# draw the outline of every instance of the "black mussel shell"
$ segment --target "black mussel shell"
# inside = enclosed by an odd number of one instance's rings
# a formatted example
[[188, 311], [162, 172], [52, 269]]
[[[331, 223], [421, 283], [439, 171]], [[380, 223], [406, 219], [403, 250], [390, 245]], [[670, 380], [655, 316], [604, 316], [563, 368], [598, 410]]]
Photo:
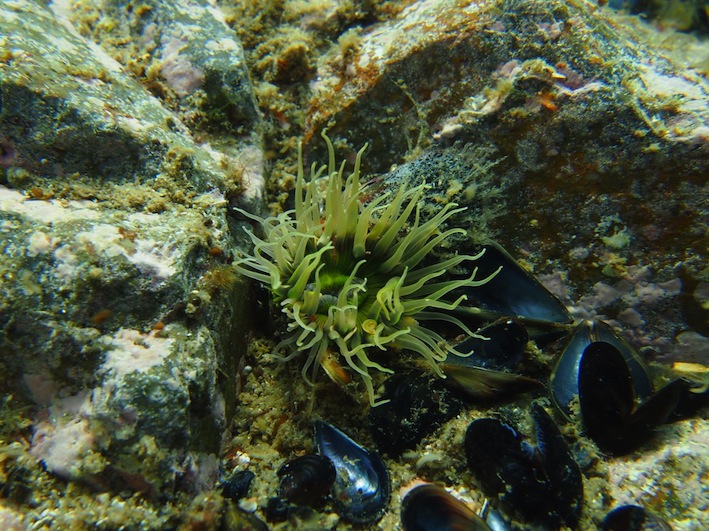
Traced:
[[518, 320], [510, 318], [502, 318], [481, 328], [476, 331], [476, 336], [471, 336], [454, 345], [455, 350], [466, 355], [465, 357], [450, 355], [447, 362], [493, 370], [515, 371], [523, 360], [525, 348], [529, 340], [529, 335], [524, 325]]
[[369, 410], [367, 419], [371, 435], [379, 451], [389, 455], [397, 457], [405, 451], [416, 447], [423, 438], [432, 433], [444, 423], [453, 418], [462, 411], [466, 404], [446, 387], [446, 381], [430, 375], [413, 371], [392, 376], [385, 381], [382, 398], [389, 401]]
[[705, 385], [701, 388], [695, 381], [687, 380], [688, 390], [680, 398], [680, 400], [674, 412], [671, 420], [677, 420], [694, 416], [702, 409], [709, 406], [709, 388]]
[[221, 481], [222, 493], [224, 497], [236, 501], [247, 496], [251, 484], [256, 475], [251, 470], [243, 470], [241, 471], [235, 472]]
[[329, 493], [335, 481], [336, 474], [335, 467], [330, 459], [322, 455], [311, 454], [297, 457], [283, 464], [276, 473], [280, 478], [279, 493], [280, 497], [292, 503], [302, 505], [317, 506]]
[[536, 427], [536, 445], [531, 445], [511, 426], [497, 419], [491, 418], [479, 419], [469, 425], [465, 438], [465, 448], [468, 465], [487, 496], [496, 497], [504, 509], [533, 524], [557, 528], [563, 525], [574, 528], [578, 523], [583, 497], [583, 482], [581, 472], [559, 430], [552, 419], [541, 406], [534, 404], [531, 411]]
[[664, 520], [649, 512], [644, 507], [633, 505], [627, 505], [616, 508], [609, 513], [604, 520], [602, 526], [602, 531], [671, 531], [672, 527]]
[[406, 494], [402, 501], [401, 514], [401, 521], [404, 531], [489, 531], [490, 527], [465, 504], [447, 492], [442, 488], [432, 484], [422, 484], [415, 487]]
[[544, 384], [538, 380], [526, 376], [505, 372], [465, 366], [464, 365], [443, 363], [440, 368], [448, 378], [444, 381], [449, 387], [463, 393], [471, 398], [486, 399], [500, 398], [529, 392], [543, 388]]
[[[287, 501], [279, 497], [273, 497], [268, 500], [265, 510], [265, 515], [268, 522], [275, 523], [285, 522], [288, 518], [292, 506], [289, 505]], [[226, 529], [232, 529], [231, 527]]]
[[552, 373], [550, 381], [550, 388], [552, 399], [560, 410], [566, 417], [570, 419], [570, 405], [574, 397], [579, 394], [579, 376], [581, 361], [585, 350], [592, 342], [604, 342], [612, 345], [621, 353], [632, 379], [634, 394], [641, 400], [650, 396], [653, 391], [652, 380], [647, 366], [637, 352], [627, 343], [615, 334], [610, 326], [602, 322], [582, 322], [576, 327], [561, 354]]
[[688, 387], [687, 391], [681, 398], [670, 420], [674, 421], [695, 416], [700, 412], [700, 410], [709, 406], [709, 372], [706, 372], [703, 366], [699, 364], [693, 367], [689, 364], [682, 362], [678, 362], [671, 370], [665, 369], [665, 374], [669, 377], [680, 378], [686, 380]]
[[534, 339], [549, 339], [563, 335], [573, 320], [565, 306], [529, 273], [520, 266], [502, 247], [495, 243], [483, 245], [484, 253], [473, 265], [478, 269], [477, 278], [485, 278], [491, 275], [501, 267], [500, 271], [487, 283], [464, 291], [469, 300], [459, 307], [461, 313], [487, 320], [491, 320], [501, 317], [514, 317], [523, 321]]
[[583, 423], [588, 436], [594, 440], [601, 450], [616, 454], [623, 454], [631, 451], [651, 437], [654, 428], [667, 421], [677, 406], [681, 397], [687, 393], [690, 385], [686, 380], [680, 379], [674, 381], [649, 397], [636, 408], [634, 382], [628, 365], [623, 355], [615, 346], [599, 340], [587, 346], [581, 358], [579, 374], [579, 399]]
[[482, 328], [475, 333], [482, 337], [472, 336], [455, 345], [456, 351], [470, 355], [463, 357], [450, 354], [445, 362], [440, 364], [440, 368], [448, 378], [445, 381], [448, 386], [472, 398], [488, 399], [523, 393], [542, 388], [543, 384], [538, 380], [510, 372], [516, 370], [523, 359], [523, 355], [529, 336], [525, 327], [520, 321], [509, 318], [503, 318]]
[[315, 438], [318, 452], [332, 461], [336, 470], [336, 479], [333, 489], [333, 501], [336, 511], [347, 521], [357, 524], [370, 524], [381, 518], [389, 501], [391, 490], [390, 480], [386, 467], [379, 456], [366, 450], [338, 429], [322, 421], [315, 421]]

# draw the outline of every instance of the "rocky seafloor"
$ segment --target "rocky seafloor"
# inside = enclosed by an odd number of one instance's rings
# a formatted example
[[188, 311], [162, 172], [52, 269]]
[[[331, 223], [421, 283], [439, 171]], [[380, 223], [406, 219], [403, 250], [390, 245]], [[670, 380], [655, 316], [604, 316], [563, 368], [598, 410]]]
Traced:
[[[700, 2], [683, 2], [650, 21], [615, 9], [635, 3], [542, 0], [238, 1], [2, 0], [0, 8], [0, 529], [234, 529], [267, 521], [267, 503], [278, 492], [277, 468], [295, 456], [313, 452], [313, 419], [337, 425], [367, 448], [377, 448], [365, 420], [369, 406], [361, 387], [342, 389], [322, 375], [313, 390], [301, 379], [298, 359], [285, 365], [268, 357], [284, 330], [266, 291], [236, 274], [233, 261], [249, 249], [240, 208], [263, 216], [291, 208], [300, 141], [308, 163], [327, 160], [321, 133], [326, 127], [340, 158], [348, 161], [367, 142], [362, 171], [387, 187], [427, 182], [423, 217], [452, 202], [468, 208], [448, 222], [468, 231], [459, 246], [495, 239], [567, 306], [575, 318], [606, 321], [649, 362], [659, 381], [678, 362], [700, 372], [709, 366], [709, 233], [709, 52]], [[613, 506], [640, 504], [678, 529], [709, 528], [709, 432], [706, 406], [689, 417], [657, 428], [653, 438], [625, 456], [604, 455], [577, 424], [554, 414], [583, 473], [584, 493], [579, 529], [596, 528]], [[442, 485], [478, 512], [486, 498], [466, 463], [462, 441], [470, 421], [499, 413], [520, 419], [533, 400], [555, 414], [545, 389], [512, 402], [471, 402], [398, 457], [385, 456], [393, 493], [383, 516], [369, 528], [399, 529], [402, 489], [419, 480]], [[349, 528], [330, 502], [296, 510], [271, 528]], [[250, 489], [238, 502], [225, 497], [219, 480], [244, 469], [256, 473]], [[564, 342], [528, 347], [537, 369], [548, 374]]]

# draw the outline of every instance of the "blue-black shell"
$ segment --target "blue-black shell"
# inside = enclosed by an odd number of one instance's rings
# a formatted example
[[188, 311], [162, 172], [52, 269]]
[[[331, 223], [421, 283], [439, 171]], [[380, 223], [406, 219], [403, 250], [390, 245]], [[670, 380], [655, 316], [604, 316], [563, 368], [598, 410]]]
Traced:
[[315, 421], [315, 441], [319, 453], [329, 458], [334, 464], [337, 476], [333, 488], [333, 501], [336, 511], [347, 521], [358, 524], [369, 524], [381, 518], [389, 501], [391, 490], [389, 474], [381, 458], [376, 454], [366, 450], [337, 428], [322, 421]]
[[472, 422], [467, 429], [465, 439], [465, 450], [468, 464], [486, 495], [494, 498], [509, 511], [518, 515], [527, 522], [549, 528], [574, 527], [578, 524], [583, 498], [583, 481], [580, 469], [558, 428], [552, 419], [541, 406], [534, 404], [531, 412], [536, 428], [536, 444], [532, 445], [511, 426], [495, 418], [484, 418]]

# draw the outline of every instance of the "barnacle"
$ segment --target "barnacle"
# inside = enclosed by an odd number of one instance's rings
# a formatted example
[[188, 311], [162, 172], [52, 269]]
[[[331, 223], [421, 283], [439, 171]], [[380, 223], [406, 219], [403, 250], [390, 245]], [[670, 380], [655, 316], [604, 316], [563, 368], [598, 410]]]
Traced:
[[[468, 334], [473, 334], [463, 323], [449, 313], [465, 299], [464, 295], [451, 302], [443, 297], [458, 288], [479, 286], [491, 278], [476, 280], [476, 268], [468, 279], [437, 281], [446, 271], [466, 261], [473, 261], [480, 257], [460, 254], [430, 265], [420, 266], [432, 250], [454, 234], [465, 233], [464, 229], [452, 228], [441, 232], [440, 225], [463, 209], [449, 203], [428, 221], [421, 221], [421, 204], [426, 184], [410, 188], [402, 185], [397, 192], [378, 195], [368, 202], [363, 201], [369, 187], [360, 182], [360, 165], [366, 145], [358, 152], [353, 171], [345, 177], [345, 163], [337, 167], [332, 143], [323, 132], [329, 155], [328, 166], [312, 165], [310, 182], [305, 182], [301, 149], [295, 191], [295, 209], [265, 219], [243, 212], [263, 227], [263, 238], [246, 229], [254, 245], [253, 252], [234, 262], [239, 272], [269, 287], [275, 302], [287, 316], [289, 335], [276, 346], [275, 354], [286, 362], [304, 353], [308, 356], [302, 368], [303, 378], [312, 384], [321, 365], [337, 354], [360, 376], [366, 387], [371, 405], [377, 405], [370, 371], [394, 372], [371, 359], [373, 350], [406, 349], [420, 354], [440, 376], [444, 376], [437, 364], [451, 353], [459, 355], [437, 332], [425, 326], [424, 322], [437, 320], [452, 323]], [[327, 178], [325, 197], [321, 200], [318, 184], [322, 176]]]

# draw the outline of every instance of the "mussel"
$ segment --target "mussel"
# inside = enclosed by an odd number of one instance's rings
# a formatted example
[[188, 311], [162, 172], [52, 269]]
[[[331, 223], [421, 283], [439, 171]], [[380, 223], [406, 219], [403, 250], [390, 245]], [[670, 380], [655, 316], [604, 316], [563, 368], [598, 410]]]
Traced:
[[335, 467], [330, 459], [322, 455], [314, 454], [309, 454], [297, 457], [283, 464], [276, 473], [280, 477], [279, 494], [280, 498], [287, 500], [292, 503], [302, 505], [317, 506], [328, 494], [335, 481], [336, 475]]
[[495, 398], [532, 391], [543, 387], [541, 381], [516, 373], [523, 359], [523, 355], [529, 336], [525, 327], [520, 321], [510, 318], [502, 318], [479, 329], [476, 333], [481, 337], [472, 336], [453, 346], [456, 350], [468, 355], [464, 357], [451, 355], [439, 366], [448, 378], [444, 381], [451, 387], [473, 398]]
[[616, 508], [607, 515], [603, 521], [602, 528], [603, 531], [671, 531], [672, 527], [665, 521], [647, 510], [643, 507], [635, 505], [625, 505]]
[[485, 252], [474, 264], [478, 270], [478, 278], [486, 278], [501, 268], [493, 278], [484, 284], [464, 291], [469, 300], [457, 308], [456, 312], [474, 318], [491, 321], [501, 317], [513, 317], [521, 320], [527, 328], [531, 337], [537, 340], [548, 340], [564, 335], [573, 322], [572, 317], [564, 305], [529, 273], [525, 270], [498, 244], [490, 242], [481, 247]]
[[688, 395], [691, 385], [686, 379], [678, 378], [655, 393], [649, 369], [634, 349], [615, 334], [609, 326], [601, 322], [585, 322], [578, 325], [561, 355], [551, 376], [550, 388], [552, 398], [559, 409], [567, 418], [571, 418], [571, 405], [574, 397], [578, 396], [581, 418], [587, 434], [604, 451], [616, 454], [623, 454], [635, 449], [652, 435], [654, 428], [667, 421], [682, 399]]
[[465, 434], [465, 449], [468, 465], [487, 496], [497, 499], [507, 512], [517, 515], [529, 523], [554, 528], [565, 526], [575, 528], [579, 519], [583, 497], [583, 482], [581, 472], [559, 430], [552, 419], [540, 405], [534, 403], [530, 411], [536, 427], [536, 445], [529, 444], [511, 425], [494, 418], [479, 419], [470, 424]]
[[632, 379], [635, 395], [641, 400], [650, 396], [653, 390], [653, 386], [648, 367], [634, 349], [622, 339], [616, 335], [610, 326], [602, 322], [595, 322], [585, 321], [577, 325], [561, 354], [552, 373], [550, 383], [551, 396], [558, 408], [567, 418], [571, 418], [570, 405], [575, 396], [579, 395], [579, 376], [581, 361], [585, 350], [591, 343], [602, 342], [612, 345], [621, 353]]
[[501, 318], [477, 330], [476, 335], [468, 337], [453, 345], [458, 352], [465, 353], [466, 357], [449, 357], [449, 361], [460, 360], [461, 364], [493, 370], [515, 371], [523, 360], [525, 348], [529, 340], [529, 334], [523, 323], [513, 318]]
[[404, 531], [456, 531], [460, 530], [479, 531], [489, 531], [490, 527], [472, 509], [440, 487], [432, 484], [420, 484], [409, 491], [402, 500], [401, 513], [401, 521]]
[[370, 524], [381, 518], [389, 501], [391, 490], [390, 479], [385, 465], [379, 456], [366, 450], [337, 428], [322, 421], [315, 421], [315, 439], [318, 452], [332, 461], [336, 471], [336, 479], [332, 490], [335, 509], [345, 520], [357, 524]]
[[709, 406], [709, 372], [705, 366], [696, 363], [676, 362], [668, 373], [670, 378], [681, 378], [686, 380], [688, 385], [688, 392], [681, 397], [677, 406], [674, 411], [670, 421], [678, 420], [684, 418], [695, 416], [700, 410]]
[[247, 496], [251, 484], [256, 475], [251, 470], [242, 470], [233, 473], [221, 480], [222, 494], [226, 498], [236, 501]]
[[667, 421], [676, 408], [680, 400], [690, 389], [689, 381], [682, 379], [677, 379], [662, 388], [637, 405], [633, 376], [623, 355], [615, 346], [605, 342], [600, 341], [591, 343], [584, 350], [579, 369], [579, 400], [582, 419], [587, 435], [596, 442], [600, 449], [615, 454], [623, 454], [633, 450], [652, 436], [654, 428]]
[[464, 409], [466, 403], [447, 387], [447, 381], [426, 373], [411, 370], [390, 376], [385, 382], [381, 399], [387, 402], [370, 409], [367, 417], [370, 433], [379, 451], [395, 457], [419, 444], [422, 438], [432, 433], [447, 421], [453, 418]]

